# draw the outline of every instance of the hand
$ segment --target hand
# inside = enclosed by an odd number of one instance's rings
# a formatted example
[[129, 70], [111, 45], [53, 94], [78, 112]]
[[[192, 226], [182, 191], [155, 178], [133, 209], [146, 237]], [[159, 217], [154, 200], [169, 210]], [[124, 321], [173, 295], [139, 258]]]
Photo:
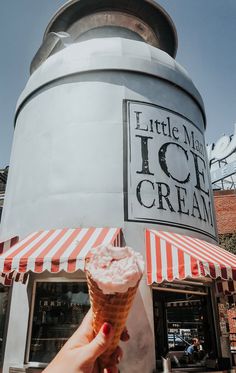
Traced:
[[[111, 324], [105, 323], [96, 337], [94, 339], [94, 334], [92, 326], [92, 313], [90, 309], [79, 328], [77, 330], [62, 348], [53, 360], [43, 372], [44, 373], [118, 373], [117, 365], [122, 357], [122, 351], [120, 347], [118, 347], [111, 356], [109, 363], [105, 370], [99, 368], [99, 363], [98, 359], [101, 354], [104, 353], [111, 343], [114, 332]], [[126, 341], [130, 338], [126, 329], [125, 329], [121, 336], [121, 341]]]

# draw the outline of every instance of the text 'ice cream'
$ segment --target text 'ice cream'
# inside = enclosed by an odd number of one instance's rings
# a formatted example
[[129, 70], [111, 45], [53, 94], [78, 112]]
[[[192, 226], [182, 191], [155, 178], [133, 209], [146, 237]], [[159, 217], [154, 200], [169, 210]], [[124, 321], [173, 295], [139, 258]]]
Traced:
[[129, 247], [113, 247], [112, 245], [106, 246], [103, 245], [93, 249], [90, 252], [89, 258], [87, 262], [86, 269], [90, 274], [97, 285], [103, 292], [104, 294], [123, 293], [127, 292], [128, 288], [135, 286], [142, 276], [144, 269], [144, 262], [141, 254], [140, 254]]

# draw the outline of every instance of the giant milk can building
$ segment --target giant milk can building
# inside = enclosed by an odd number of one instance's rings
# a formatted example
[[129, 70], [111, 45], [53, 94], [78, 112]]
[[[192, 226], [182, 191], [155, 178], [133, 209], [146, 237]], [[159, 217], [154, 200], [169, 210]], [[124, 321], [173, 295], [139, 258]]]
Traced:
[[[167, 13], [152, 0], [127, 1], [121, 0], [74, 0], [66, 3], [53, 17], [45, 32], [42, 45], [31, 64], [31, 76], [18, 101], [15, 119], [15, 130], [1, 230], [2, 241], [18, 235], [22, 241], [0, 257], [1, 272], [24, 281], [28, 273], [27, 283], [13, 282], [7, 334], [4, 343], [5, 352], [3, 366], [4, 373], [17, 369], [39, 371], [49, 362], [81, 321], [89, 306], [86, 283], [83, 271], [83, 259], [90, 248], [102, 243], [126, 244], [141, 252], [146, 258], [146, 271], [128, 323], [134, 343], [128, 344], [121, 372], [151, 372], [161, 369], [162, 357], [169, 356], [173, 367], [203, 371], [209, 366], [219, 367], [229, 359], [227, 331], [218, 327], [219, 316], [215, 291], [215, 279], [229, 280], [235, 275], [234, 258], [216, 246], [217, 238], [212, 195], [204, 139], [206, 121], [203, 102], [199, 93], [187, 73], [174, 59], [177, 48], [177, 36], [174, 24]], [[194, 336], [201, 340], [203, 354], [195, 359], [185, 359], [184, 350]]]

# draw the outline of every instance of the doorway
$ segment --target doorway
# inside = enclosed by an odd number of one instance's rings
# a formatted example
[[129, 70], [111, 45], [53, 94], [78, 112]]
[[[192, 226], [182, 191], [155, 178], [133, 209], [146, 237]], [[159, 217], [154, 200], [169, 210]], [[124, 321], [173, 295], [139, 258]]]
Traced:
[[201, 291], [196, 291], [168, 288], [153, 289], [154, 318], [156, 349], [157, 370], [162, 372], [162, 357], [170, 359], [171, 367], [177, 369], [185, 369], [189, 371], [198, 371], [206, 370], [211, 364], [213, 368], [217, 358], [216, 338], [210, 292], [208, 288], [202, 288]]

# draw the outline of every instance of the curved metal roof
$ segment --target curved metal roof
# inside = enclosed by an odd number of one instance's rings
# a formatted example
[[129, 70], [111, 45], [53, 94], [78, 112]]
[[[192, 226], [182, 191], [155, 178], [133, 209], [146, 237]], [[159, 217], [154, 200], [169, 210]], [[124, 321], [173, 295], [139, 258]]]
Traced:
[[104, 11], [116, 11], [130, 14], [138, 18], [149, 25], [159, 40], [159, 48], [167, 52], [170, 56], [175, 57], [178, 45], [177, 34], [175, 26], [171, 18], [161, 6], [152, 0], [70, 0], [61, 7], [52, 18], [44, 34], [44, 40], [50, 32], [66, 32], [71, 25], [82, 18], [94, 13]]

